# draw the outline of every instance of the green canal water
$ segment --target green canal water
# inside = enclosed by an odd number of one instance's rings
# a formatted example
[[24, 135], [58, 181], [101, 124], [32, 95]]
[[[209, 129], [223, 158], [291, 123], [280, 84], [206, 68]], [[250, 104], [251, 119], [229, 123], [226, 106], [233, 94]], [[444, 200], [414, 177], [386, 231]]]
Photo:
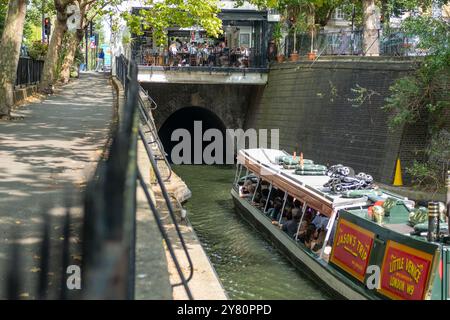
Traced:
[[231, 299], [329, 299], [330, 297], [323, 289], [294, 267], [256, 231], [235, 212], [230, 193], [231, 186], [235, 171], [231, 166], [174, 166], [174, 170], [188, 185], [193, 195], [186, 205], [188, 212], [188, 217], [219, 276], [224, 287]]

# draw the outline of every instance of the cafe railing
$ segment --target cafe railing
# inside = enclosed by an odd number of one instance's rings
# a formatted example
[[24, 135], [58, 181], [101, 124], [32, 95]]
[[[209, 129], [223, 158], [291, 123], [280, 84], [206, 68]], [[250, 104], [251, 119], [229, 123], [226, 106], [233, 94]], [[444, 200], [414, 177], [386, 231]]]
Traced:
[[251, 48], [250, 53], [246, 55], [242, 52], [229, 50], [223, 53], [211, 53], [208, 55], [201, 55], [186, 53], [181, 53], [174, 55], [167, 53], [162, 53], [150, 50], [137, 49], [133, 53], [133, 59], [138, 65], [145, 66], [170, 68], [170, 70], [179, 70], [176, 68], [187, 68], [185, 67], [194, 68], [190, 70], [197, 70], [201, 69], [205, 70], [221, 68], [222, 70], [226, 68], [235, 70], [237, 69], [258, 70], [267, 68], [267, 57], [264, 55]]

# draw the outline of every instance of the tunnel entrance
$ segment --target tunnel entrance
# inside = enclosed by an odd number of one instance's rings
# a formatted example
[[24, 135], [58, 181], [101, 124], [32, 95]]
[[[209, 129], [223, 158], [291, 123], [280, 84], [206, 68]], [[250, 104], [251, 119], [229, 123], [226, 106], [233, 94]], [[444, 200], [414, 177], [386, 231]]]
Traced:
[[[215, 142], [215, 137], [211, 138], [210, 141], [203, 141], [204, 133], [210, 129], [215, 129], [219, 131], [224, 138], [221, 149], [222, 153], [218, 155], [213, 151], [211, 154], [217, 159], [221, 158], [216, 164], [222, 164], [226, 162], [225, 155], [226, 148], [225, 139], [226, 127], [220, 118], [214, 113], [207, 109], [199, 107], [185, 107], [173, 113], [162, 125], [158, 133], [165, 150], [168, 155], [168, 159], [172, 164], [175, 159], [172, 159], [172, 152], [175, 147], [174, 155], [179, 155], [186, 159], [190, 159], [189, 164], [205, 164], [204, 158], [199, 155], [200, 147], [202, 156], [205, 149]], [[177, 134], [174, 134], [175, 141], [172, 141], [172, 136], [175, 130], [178, 133], [185, 133], [189, 132], [190, 138], [190, 150], [185, 154], [183, 151], [179, 152], [181, 148], [181, 142], [187, 142]], [[201, 132], [198, 131], [201, 126]], [[184, 129], [185, 131], [176, 129]]]

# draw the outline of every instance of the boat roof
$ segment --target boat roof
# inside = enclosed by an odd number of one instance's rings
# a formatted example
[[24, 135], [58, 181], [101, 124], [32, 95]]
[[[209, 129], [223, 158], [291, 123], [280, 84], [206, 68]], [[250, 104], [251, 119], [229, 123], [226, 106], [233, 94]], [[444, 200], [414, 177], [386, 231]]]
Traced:
[[[286, 169], [277, 162], [277, 157], [286, 156], [291, 156], [284, 151], [275, 149], [267, 149], [259, 148], [257, 149], [243, 149], [239, 151], [237, 156], [238, 162], [242, 164], [257, 175], [269, 181], [279, 188], [295, 197], [300, 200], [303, 200], [320, 212], [330, 216], [334, 210], [351, 208], [367, 206], [371, 203], [366, 195], [359, 198], [348, 198], [340, 194], [333, 193], [322, 185], [329, 181], [330, 177], [325, 175], [319, 176], [297, 175], [294, 169]], [[406, 198], [380, 189], [379, 198], [384, 199], [392, 197], [405, 202], [411, 202]], [[320, 206], [318, 202], [322, 202]]]

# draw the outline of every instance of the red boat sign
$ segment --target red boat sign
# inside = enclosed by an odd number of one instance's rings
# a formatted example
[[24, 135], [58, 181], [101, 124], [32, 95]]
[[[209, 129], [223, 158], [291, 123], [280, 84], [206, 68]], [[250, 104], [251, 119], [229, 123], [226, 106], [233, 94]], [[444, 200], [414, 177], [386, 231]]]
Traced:
[[383, 261], [381, 273], [381, 282], [379, 291], [384, 295], [392, 299], [415, 300], [420, 300], [424, 299], [428, 285], [431, 268], [434, 257], [432, 254], [417, 250], [390, 240], [387, 244]]
[[340, 219], [337, 228], [334, 240], [330, 261], [353, 276], [363, 283], [365, 276], [373, 244], [374, 237], [374, 233], [360, 227], [344, 219]]

